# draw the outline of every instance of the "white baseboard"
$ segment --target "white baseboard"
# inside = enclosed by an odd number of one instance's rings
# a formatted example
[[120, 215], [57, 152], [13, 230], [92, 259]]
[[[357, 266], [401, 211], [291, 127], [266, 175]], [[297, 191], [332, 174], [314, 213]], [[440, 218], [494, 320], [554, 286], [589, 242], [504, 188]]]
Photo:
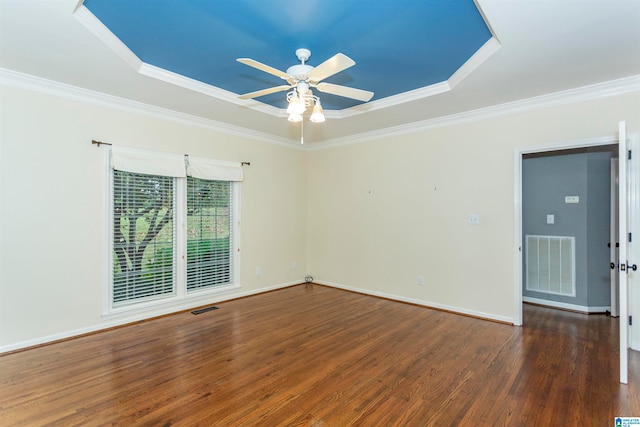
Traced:
[[610, 310], [610, 306], [594, 306], [592, 307], [573, 304], [565, 303], [549, 300], [523, 296], [523, 302], [525, 302], [559, 308], [576, 311], [587, 313], [603, 313]]
[[213, 295], [209, 298], [205, 300], [200, 299], [191, 301], [157, 310], [152, 310], [137, 314], [133, 316], [128, 316], [102, 322], [96, 325], [62, 332], [46, 336], [5, 345], [0, 346], [0, 354], [25, 348], [36, 346], [70, 338], [128, 324], [155, 317], [187, 310], [194, 308], [226, 301], [262, 293], [287, 287], [301, 283], [301, 281], [290, 282], [266, 287], [250, 291], [229, 293], [222, 295]]
[[401, 302], [409, 303], [422, 306], [426, 308], [432, 308], [465, 315], [496, 321], [507, 323], [514, 324], [514, 319], [509, 317], [496, 315], [472, 310], [465, 309], [458, 307], [441, 304], [428, 301], [405, 297], [397, 295], [374, 291], [366, 289], [348, 286], [326, 281], [314, 280], [315, 283], [327, 286], [351, 291], [368, 295], [380, 297]]

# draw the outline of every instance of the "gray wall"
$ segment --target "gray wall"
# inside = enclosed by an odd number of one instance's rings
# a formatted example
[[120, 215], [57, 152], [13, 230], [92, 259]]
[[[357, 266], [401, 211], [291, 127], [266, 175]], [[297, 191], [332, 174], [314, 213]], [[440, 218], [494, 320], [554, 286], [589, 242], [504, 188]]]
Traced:
[[[585, 152], [570, 154], [558, 154], [541, 157], [528, 157], [523, 160], [523, 239], [527, 234], [544, 235], [575, 236], [576, 272], [576, 297], [571, 297], [526, 291], [526, 277], [523, 277], [523, 296], [566, 303], [586, 307], [606, 307], [610, 305], [609, 282], [609, 250], [607, 246], [609, 239], [610, 209], [610, 160], [613, 155], [609, 152]], [[576, 204], [565, 204], [565, 196], [579, 196], [580, 202]], [[546, 224], [547, 214], [555, 214], [555, 224]], [[526, 264], [524, 264], [523, 273], [526, 276]], [[527, 261], [523, 250], [523, 263]]]

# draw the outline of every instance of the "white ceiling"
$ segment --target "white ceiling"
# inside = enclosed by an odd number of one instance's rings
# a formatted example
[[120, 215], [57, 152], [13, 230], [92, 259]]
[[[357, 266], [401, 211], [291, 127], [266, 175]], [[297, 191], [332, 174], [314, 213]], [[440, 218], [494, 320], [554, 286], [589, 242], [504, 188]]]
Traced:
[[[368, 112], [329, 119], [322, 125], [305, 125], [305, 143], [317, 143], [346, 140], [350, 137], [426, 121], [493, 106], [640, 75], [640, 0], [476, 0], [501, 45], [497, 51], [450, 91], [383, 108], [378, 104]], [[0, 0], [0, 67], [7, 73], [17, 72], [210, 120], [227, 125], [248, 129], [250, 133], [267, 135], [277, 141], [298, 143], [300, 128], [286, 120], [286, 116], [276, 116], [188, 89], [141, 74], [89, 30], [73, 15], [79, 0]]]

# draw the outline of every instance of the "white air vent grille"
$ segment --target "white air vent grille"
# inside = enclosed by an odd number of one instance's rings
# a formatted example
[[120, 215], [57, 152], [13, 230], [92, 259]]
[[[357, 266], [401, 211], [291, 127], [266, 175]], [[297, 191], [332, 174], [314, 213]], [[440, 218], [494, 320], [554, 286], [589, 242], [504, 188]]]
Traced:
[[566, 236], [550, 236], [526, 235], [526, 290], [568, 296], [575, 296], [575, 238]]

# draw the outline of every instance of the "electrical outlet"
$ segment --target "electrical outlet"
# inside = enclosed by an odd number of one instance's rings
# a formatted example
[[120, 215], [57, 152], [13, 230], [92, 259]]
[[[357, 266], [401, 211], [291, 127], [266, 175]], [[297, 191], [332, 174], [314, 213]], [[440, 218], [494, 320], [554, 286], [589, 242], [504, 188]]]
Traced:
[[255, 271], [256, 277], [260, 277], [262, 273], [262, 271], [260, 267], [257, 267]]
[[291, 264], [291, 268], [292, 270], [296, 270], [297, 269], [297, 265], [295, 261], [294, 260]]
[[423, 286], [424, 284], [424, 277], [423, 275], [419, 275], [418, 278], [417, 282], [418, 286]]

